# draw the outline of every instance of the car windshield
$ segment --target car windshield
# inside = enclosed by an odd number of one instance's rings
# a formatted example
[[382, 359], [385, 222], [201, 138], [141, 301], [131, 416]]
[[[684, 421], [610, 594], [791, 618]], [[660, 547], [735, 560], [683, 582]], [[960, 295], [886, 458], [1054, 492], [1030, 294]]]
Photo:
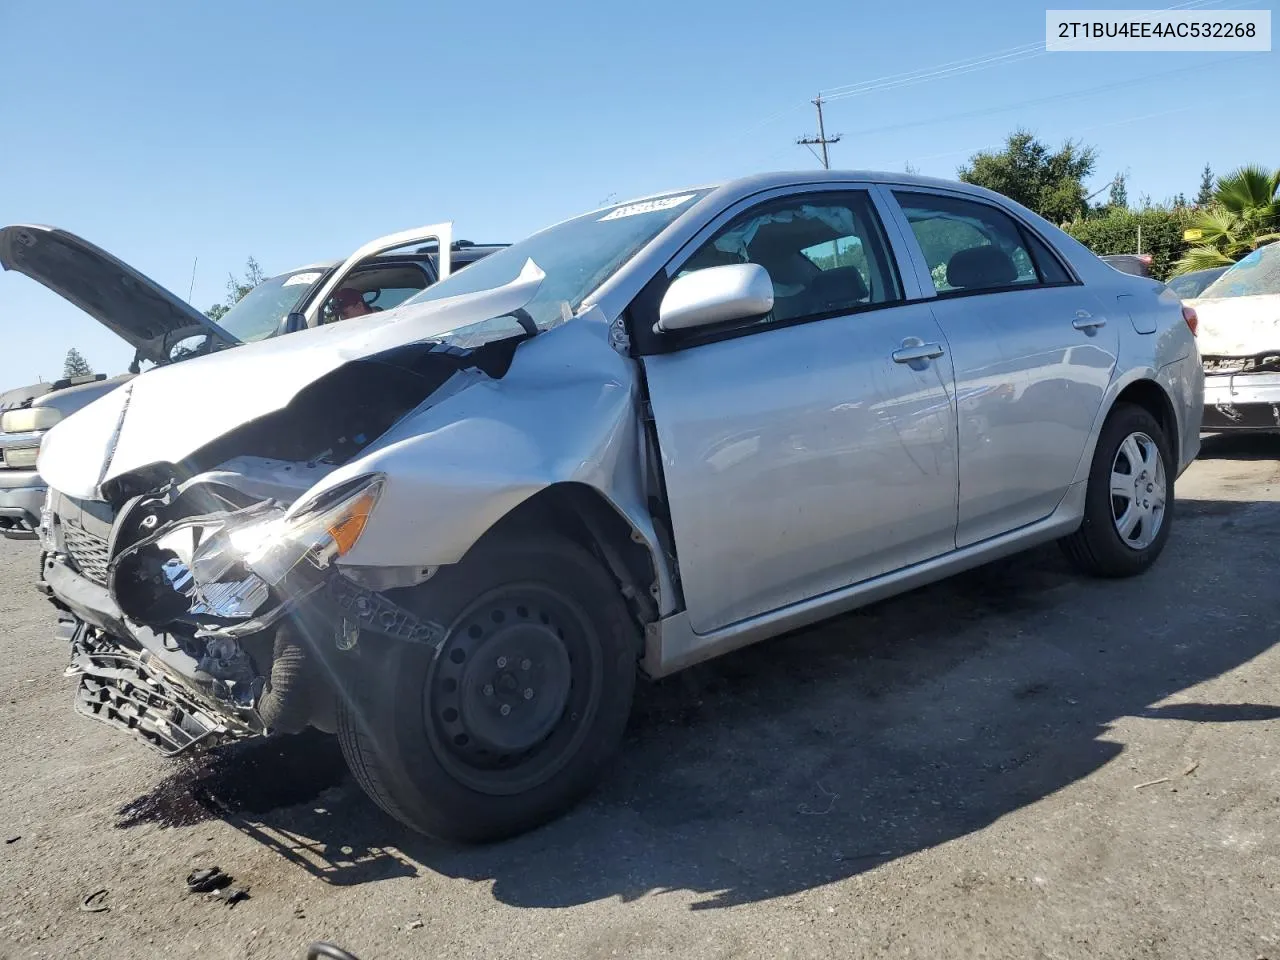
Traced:
[[560, 322], [568, 311], [576, 311], [589, 294], [709, 190], [686, 191], [601, 209], [552, 226], [469, 266], [404, 302], [407, 306], [496, 288], [514, 281], [527, 261], [532, 260], [546, 275], [535, 296], [524, 308], [539, 328], [544, 330]]
[[279, 330], [283, 320], [298, 304], [303, 294], [325, 274], [324, 269], [303, 269], [279, 275], [262, 282], [241, 299], [216, 322], [225, 330], [243, 342], [260, 340], [271, 336]]
[[1280, 243], [1275, 243], [1254, 251], [1236, 263], [1203, 291], [1203, 298], [1225, 298], [1280, 294]]
[[1181, 299], [1189, 299], [1198, 297], [1207, 286], [1223, 274], [1226, 268], [1196, 271], [1172, 278], [1168, 282], [1167, 286]]

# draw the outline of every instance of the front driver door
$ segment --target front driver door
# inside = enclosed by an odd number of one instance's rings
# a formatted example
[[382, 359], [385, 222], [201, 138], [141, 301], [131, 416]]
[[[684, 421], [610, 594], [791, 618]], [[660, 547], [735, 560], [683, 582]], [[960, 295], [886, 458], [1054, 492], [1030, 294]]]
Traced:
[[673, 268], [671, 276], [729, 262], [756, 262], [768, 269], [775, 288], [775, 311], [761, 321], [662, 335], [658, 353], [642, 358], [662, 461], [686, 606], [694, 629], [703, 634], [953, 550], [957, 488], [956, 432], [950, 361], [943, 336], [927, 304], [903, 302], [918, 293], [914, 277], [901, 278], [879, 214], [867, 191], [844, 188], [785, 195], [726, 212]]

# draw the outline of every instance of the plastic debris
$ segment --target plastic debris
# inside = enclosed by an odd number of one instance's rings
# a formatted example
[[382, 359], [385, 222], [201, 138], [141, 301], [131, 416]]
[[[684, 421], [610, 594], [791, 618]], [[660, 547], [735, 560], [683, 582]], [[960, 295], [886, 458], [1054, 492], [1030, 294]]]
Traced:
[[229, 907], [233, 907], [238, 903], [250, 899], [250, 895], [247, 888], [240, 887], [224, 886], [211, 894], [209, 899], [214, 900], [221, 900]]
[[216, 866], [193, 871], [187, 878], [187, 887], [189, 892], [196, 893], [210, 893], [226, 887], [232, 882], [233, 878]]
[[106, 912], [111, 908], [104, 902], [109, 892], [105, 887], [90, 894], [83, 899], [79, 908], [82, 912], [95, 913]]

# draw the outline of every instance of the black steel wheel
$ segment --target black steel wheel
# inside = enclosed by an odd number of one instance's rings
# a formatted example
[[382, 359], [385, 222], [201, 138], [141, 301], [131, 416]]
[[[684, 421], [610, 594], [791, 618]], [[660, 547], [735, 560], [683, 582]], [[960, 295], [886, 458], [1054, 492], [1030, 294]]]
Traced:
[[590, 618], [571, 598], [536, 582], [502, 587], [480, 599], [454, 625], [432, 666], [423, 704], [425, 725], [441, 764], [459, 781], [480, 792], [500, 795], [523, 792], [550, 778], [571, 757], [589, 730], [600, 700], [603, 671], [599, 653], [590, 636]]
[[464, 559], [398, 599], [449, 628], [439, 647], [391, 643], [379, 656], [362, 657], [362, 676], [340, 711], [339, 738], [357, 781], [384, 810], [423, 833], [449, 840], [486, 841], [520, 832], [560, 814], [593, 786], [621, 739], [630, 709], [640, 646], [638, 630], [612, 578], [588, 551], [555, 536], [483, 543]]

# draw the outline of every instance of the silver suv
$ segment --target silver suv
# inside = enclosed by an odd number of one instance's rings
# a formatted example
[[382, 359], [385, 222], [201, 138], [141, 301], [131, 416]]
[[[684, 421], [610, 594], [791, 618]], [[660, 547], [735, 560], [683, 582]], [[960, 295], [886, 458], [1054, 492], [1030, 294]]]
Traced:
[[53, 425], [119, 384], [122, 378], [108, 380], [104, 373], [11, 389], [0, 394], [0, 536], [10, 539], [35, 539], [46, 490], [36, 468], [39, 447], [44, 436]]
[[1197, 454], [1204, 381], [1189, 318], [1161, 283], [1116, 272], [1054, 226], [1001, 196], [968, 185], [901, 175], [829, 172], [762, 176], [618, 204], [565, 221], [498, 252], [389, 311], [147, 372], [51, 430], [39, 463], [52, 488], [43, 570], [81, 679], [79, 707], [173, 752], [244, 736], [318, 728], [336, 733], [358, 782], [389, 813], [427, 834], [472, 841], [500, 837], [545, 821], [585, 794], [622, 738], [638, 670], [654, 677], [1036, 544], [1058, 539], [1084, 572], [1116, 578], [1141, 573], [1157, 559], [1172, 529], [1174, 480]]

